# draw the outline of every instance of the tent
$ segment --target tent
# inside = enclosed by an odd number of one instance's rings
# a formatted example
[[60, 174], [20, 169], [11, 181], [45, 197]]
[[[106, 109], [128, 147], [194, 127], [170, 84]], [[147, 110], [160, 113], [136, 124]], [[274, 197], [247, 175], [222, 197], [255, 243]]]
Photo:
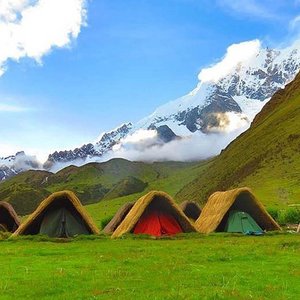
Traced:
[[112, 219], [105, 227], [103, 230], [103, 233], [110, 234], [112, 234], [114, 231], [124, 219], [133, 206], [134, 204], [134, 202], [128, 202], [130, 203], [125, 203], [117, 212]]
[[3, 202], [0, 202], [0, 231], [4, 231], [13, 232], [19, 227], [20, 223], [19, 217], [17, 215], [14, 209], [9, 203], [5, 202], [1, 201]]
[[188, 218], [184, 214], [179, 207], [169, 195], [163, 192], [155, 191], [151, 191], [136, 201], [136, 202], [125, 218], [113, 233], [112, 237], [119, 237], [125, 233], [146, 234], [154, 236], [171, 235], [183, 232], [192, 232], [197, 231]]
[[72, 237], [83, 234], [98, 234], [99, 230], [88, 215], [86, 211], [75, 194], [69, 191], [55, 192], [42, 202], [38, 207], [18, 229], [14, 234], [15, 236], [20, 235], [29, 235], [42, 234], [47, 235], [50, 237]]
[[196, 221], [199, 217], [201, 213], [201, 209], [198, 203], [193, 201], [185, 201], [180, 204], [180, 207], [185, 214], [188, 218], [194, 220], [192, 221]]
[[257, 233], [255, 234], [263, 233], [263, 231], [260, 227], [255, 221], [248, 213], [239, 211], [231, 210], [233, 211], [230, 211], [224, 231], [227, 232], [248, 233]]
[[230, 217], [230, 222], [233, 215], [231, 212], [234, 211], [246, 213], [250, 216], [261, 229], [266, 231], [279, 230], [281, 229], [274, 219], [270, 216], [260, 201], [257, 199], [249, 188], [239, 188], [223, 192], [217, 192], [211, 195], [208, 200], [201, 213], [200, 217], [196, 220], [195, 225], [198, 231], [202, 233], [208, 233], [216, 231], [220, 232], [228, 230], [228, 220]]

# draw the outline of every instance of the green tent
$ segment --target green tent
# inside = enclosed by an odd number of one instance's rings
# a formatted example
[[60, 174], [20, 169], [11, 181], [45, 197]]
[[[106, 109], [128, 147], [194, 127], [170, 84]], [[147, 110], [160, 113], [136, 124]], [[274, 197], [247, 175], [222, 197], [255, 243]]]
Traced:
[[58, 207], [58, 208], [48, 211], [43, 217], [40, 227], [40, 234], [47, 235], [50, 237], [72, 237], [76, 235], [85, 235], [89, 234], [89, 230], [85, 225], [83, 220], [78, 216], [72, 214], [72, 212], [64, 207]]
[[40, 234], [47, 235], [51, 237], [57, 237], [62, 238], [73, 237], [77, 235], [98, 234], [99, 230], [96, 226], [75, 194], [69, 191], [61, 191], [52, 194], [46, 199], [42, 201], [38, 207], [20, 226], [14, 233], [13, 236], [24, 235], [31, 235]]
[[229, 211], [229, 214], [227, 222], [225, 226], [225, 232], [230, 232], [245, 233], [257, 233], [259, 234], [264, 232], [261, 228], [249, 214], [245, 212], [232, 210], [234, 211]]

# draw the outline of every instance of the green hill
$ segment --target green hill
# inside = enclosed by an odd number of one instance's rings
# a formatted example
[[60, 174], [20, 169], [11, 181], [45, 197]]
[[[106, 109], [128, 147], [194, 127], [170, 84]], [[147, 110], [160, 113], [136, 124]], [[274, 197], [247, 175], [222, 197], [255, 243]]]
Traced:
[[[46, 171], [28, 171], [20, 174], [6, 181], [0, 183], [0, 199], [11, 203], [19, 214], [23, 215], [31, 213], [44, 198], [53, 192], [66, 189], [72, 190], [77, 194], [84, 205], [96, 203], [103, 199], [110, 199], [124, 196], [135, 193], [141, 193], [145, 190], [158, 188], [165, 189], [170, 191], [174, 190], [174, 194], [189, 181], [195, 178], [196, 174], [193, 170], [195, 163], [170, 162], [156, 163], [131, 162], [124, 159], [114, 159], [103, 163], [90, 163], [80, 167], [70, 166], [54, 174]], [[185, 179], [182, 173], [183, 170], [194, 175]]]
[[112, 199], [129, 195], [140, 192], [143, 192], [147, 186], [147, 183], [145, 183], [141, 180], [137, 178], [130, 176], [117, 183], [106, 195], [105, 193], [104, 199]]
[[185, 186], [176, 196], [180, 200], [189, 199], [204, 203], [210, 194], [218, 190], [223, 190], [236, 187], [245, 186], [249, 186], [267, 206], [274, 206], [283, 207], [290, 204], [300, 203], [300, 98], [300, 73], [294, 81], [285, 87], [285, 89], [278, 91], [255, 118], [250, 128], [235, 140], [218, 156], [200, 169], [197, 178]]

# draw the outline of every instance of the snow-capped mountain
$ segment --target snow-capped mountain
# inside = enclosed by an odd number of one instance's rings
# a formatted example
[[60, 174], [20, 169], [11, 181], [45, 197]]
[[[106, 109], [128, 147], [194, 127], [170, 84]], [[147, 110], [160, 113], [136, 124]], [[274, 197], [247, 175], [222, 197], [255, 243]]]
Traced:
[[[223, 65], [230, 55], [230, 48], [228, 48], [225, 58], [218, 64], [201, 72], [199, 76], [200, 80], [196, 88], [188, 94], [157, 108], [152, 114], [133, 125], [129, 122], [110, 132], [102, 134], [96, 143], [85, 145], [74, 150], [55, 152], [49, 156], [48, 163], [65, 162], [95, 157], [100, 157], [112, 150], [114, 146], [121, 142], [128, 136], [132, 135], [140, 130], [157, 130], [162, 127], [167, 128], [176, 136], [190, 136], [197, 132], [209, 133], [213, 131], [222, 131], [223, 127], [229, 128], [233, 116], [239, 120], [236, 125], [249, 123], [276, 91], [282, 88], [293, 79], [300, 69], [300, 42], [281, 50], [262, 48], [258, 41], [251, 41], [254, 51], [236, 62], [224, 71]], [[201, 75], [210, 70], [211, 74], [208, 79]], [[240, 47], [239, 51], [243, 51], [242, 43], [234, 46]]]
[[112, 149], [112, 147], [129, 133], [132, 127], [132, 123], [126, 123], [115, 129], [109, 132], [101, 134], [97, 142], [95, 143], [90, 143], [82, 146], [73, 150], [61, 151], [57, 151], [49, 155], [48, 159], [44, 166], [47, 169], [51, 168], [56, 162], [62, 163], [69, 162], [77, 160], [83, 160], [90, 159], [93, 157], [100, 157], [107, 152]]
[[138, 122], [132, 129], [135, 130], [142, 128], [146, 129], [150, 126], [159, 126], [163, 124], [168, 125], [176, 134], [183, 135], [188, 135], [199, 130], [206, 132], [211, 128], [219, 126], [218, 113], [232, 112], [241, 114], [241, 117], [247, 117], [250, 122], [260, 110], [267, 100], [278, 90], [282, 88], [295, 77], [300, 68], [300, 48], [295, 45], [283, 50], [261, 49], [255, 56], [248, 60], [237, 64], [232, 71], [216, 81], [200, 81], [197, 87], [187, 95], [177, 99], [162, 106], [155, 110], [154, 113]]
[[34, 156], [30, 156], [26, 155], [23, 151], [21, 151], [15, 154], [15, 155], [3, 158], [0, 158], [0, 181], [4, 180], [17, 174], [24, 171], [31, 169], [37, 169], [41, 167], [41, 166], [38, 162]]
[[[152, 114], [144, 118], [135, 124], [127, 123], [109, 132], [102, 134], [95, 142], [84, 145], [73, 150], [59, 151], [50, 154], [43, 168], [50, 169], [57, 163], [65, 165], [74, 163], [78, 160], [82, 163], [102, 159], [106, 157], [112, 157], [115, 149], [124, 149], [123, 145], [129, 142], [130, 147], [141, 140], [143, 145], [134, 149], [138, 151], [147, 147], [151, 147], [168, 143], [172, 141], [197, 135], [204, 139], [212, 133], [218, 132], [220, 135], [241, 128], [246, 129], [255, 116], [276, 91], [282, 88], [294, 78], [300, 69], [300, 40], [291, 46], [283, 49], [275, 49], [263, 48], [258, 40], [230, 46], [224, 58], [213, 66], [203, 69], [199, 75], [199, 82], [194, 90], [186, 95], [157, 108]], [[16, 169], [9, 167], [10, 171], [4, 169], [5, 164], [2, 158], [2, 166], [0, 170], [0, 180], [18, 172]], [[144, 143], [147, 136], [151, 138], [150, 142]]]

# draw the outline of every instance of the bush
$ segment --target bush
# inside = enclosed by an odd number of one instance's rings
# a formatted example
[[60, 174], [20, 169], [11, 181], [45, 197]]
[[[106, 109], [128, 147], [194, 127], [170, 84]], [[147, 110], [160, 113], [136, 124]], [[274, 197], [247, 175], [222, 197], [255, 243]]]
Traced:
[[285, 211], [284, 215], [285, 223], [294, 223], [292, 224], [298, 223], [296, 224], [300, 223], [300, 208], [289, 208]]
[[107, 224], [112, 220], [113, 216], [109, 216], [101, 220], [101, 229], [104, 229]]
[[269, 207], [268, 212], [279, 224], [283, 225], [288, 224], [296, 224], [300, 223], [300, 207], [291, 207], [285, 210], [279, 210], [276, 208], [270, 208]]

